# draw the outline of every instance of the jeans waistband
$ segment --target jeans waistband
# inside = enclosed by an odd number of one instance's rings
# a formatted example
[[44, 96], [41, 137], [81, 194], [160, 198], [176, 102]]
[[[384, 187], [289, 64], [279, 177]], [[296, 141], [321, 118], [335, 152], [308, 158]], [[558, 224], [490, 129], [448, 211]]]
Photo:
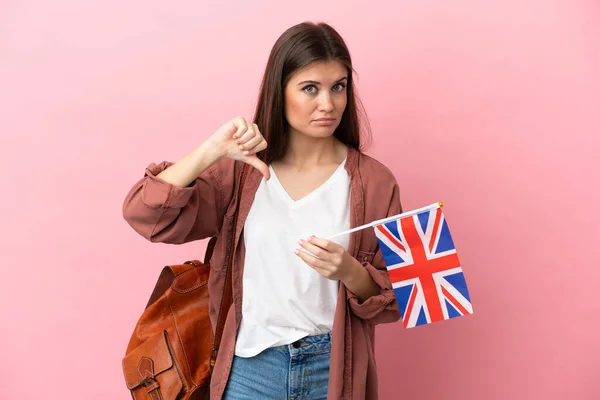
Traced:
[[331, 332], [324, 334], [320, 335], [308, 336], [298, 340], [288, 345], [281, 347], [286, 347], [292, 355], [304, 353], [329, 352], [331, 348]]

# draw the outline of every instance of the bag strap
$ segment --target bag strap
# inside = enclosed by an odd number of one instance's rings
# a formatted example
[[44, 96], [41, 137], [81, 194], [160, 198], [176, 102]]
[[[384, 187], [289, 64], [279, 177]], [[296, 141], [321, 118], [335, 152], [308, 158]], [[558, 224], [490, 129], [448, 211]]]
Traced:
[[230, 306], [232, 303], [232, 267], [235, 250], [235, 242], [237, 223], [237, 219], [239, 212], [243, 187], [247, 176], [248, 165], [244, 163], [240, 178], [236, 201], [236, 207], [230, 230], [230, 236], [228, 237], [226, 265], [225, 264], [226, 277], [221, 298], [221, 302], [216, 325], [214, 339], [214, 344], [210, 362], [211, 371], [215, 364], [219, 349], [225, 323]]

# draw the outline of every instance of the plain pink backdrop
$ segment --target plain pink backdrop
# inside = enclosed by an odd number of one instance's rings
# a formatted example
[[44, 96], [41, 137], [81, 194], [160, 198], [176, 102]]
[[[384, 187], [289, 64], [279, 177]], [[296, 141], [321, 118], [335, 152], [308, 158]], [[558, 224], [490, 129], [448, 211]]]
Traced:
[[338, 29], [348, 42], [358, 73], [358, 89], [370, 117], [375, 139], [369, 152], [391, 168], [401, 185], [403, 205], [407, 211], [442, 199], [470, 288], [475, 315], [405, 331], [400, 323], [378, 327], [377, 348], [381, 398], [429, 400], [600, 399], [599, 262], [600, 258], [598, 205], [600, 174], [600, 4], [596, 1], [490, 1], [288, 2], [146, 1], [4, 0], [0, 4], [0, 152], [2, 167], [0, 266], [0, 398], [5, 399], [128, 399], [120, 364], [130, 333], [163, 265], [202, 256], [205, 243], [171, 246], [147, 243], [122, 220], [121, 207], [125, 194], [151, 161], [177, 160], [207, 138], [218, 126], [239, 113], [251, 118], [263, 68], [273, 42], [287, 27], [305, 20], [325, 20]]

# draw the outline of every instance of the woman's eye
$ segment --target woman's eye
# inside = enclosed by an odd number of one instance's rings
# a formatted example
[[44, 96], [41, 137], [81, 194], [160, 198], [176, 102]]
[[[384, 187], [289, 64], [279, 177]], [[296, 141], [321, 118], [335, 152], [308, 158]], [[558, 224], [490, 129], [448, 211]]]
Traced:
[[311, 86], [308, 86], [303, 89], [306, 93], [311, 93], [309, 94], [315, 93], [316, 89], [317, 88], [313, 85], [309, 85]]
[[341, 83], [336, 85], [335, 85], [333, 89], [335, 90], [333, 91], [342, 91], [346, 86], [347, 85]]

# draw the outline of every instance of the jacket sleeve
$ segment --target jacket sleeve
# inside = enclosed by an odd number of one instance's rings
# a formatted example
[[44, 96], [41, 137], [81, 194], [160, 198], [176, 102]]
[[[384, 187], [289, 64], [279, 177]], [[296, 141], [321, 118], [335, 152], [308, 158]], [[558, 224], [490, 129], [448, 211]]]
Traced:
[[233, 163], [229, 160], [224, 160], [212, 166], [204, 172], [187, 187], [183, 188], [170, 184], [156, 176], [174, 163], [165, 161], [158, 164], [151, 163], [146, 169], [144, 176], [133, 186], [125, 198], [122, 210], [124, 219], [139, 234], [152, 242], [157, 242], [175, 244], [181, 244], [218, 235], [227, 207], [232, 196], [233, 172]]
[[[365, 261], [359, 259], [374, 281], [380, 287], [380, 293], [369, 298], [363, 302], [360, 302], [356, 295], [346, 288], [347, 296], [350, 308], [353, 314], [362, 319], [374, 325], [382, 323], [397, 322], [400, 318], [400, 314], [391, 283], [382, 254], [381, 249], [377, 245], [377, 249], [371, 261]], [[387, 217], [402, 213], [402, 209], [400, 201], [399, 188], [396, 182], [394, 186], [387, 214]]]

